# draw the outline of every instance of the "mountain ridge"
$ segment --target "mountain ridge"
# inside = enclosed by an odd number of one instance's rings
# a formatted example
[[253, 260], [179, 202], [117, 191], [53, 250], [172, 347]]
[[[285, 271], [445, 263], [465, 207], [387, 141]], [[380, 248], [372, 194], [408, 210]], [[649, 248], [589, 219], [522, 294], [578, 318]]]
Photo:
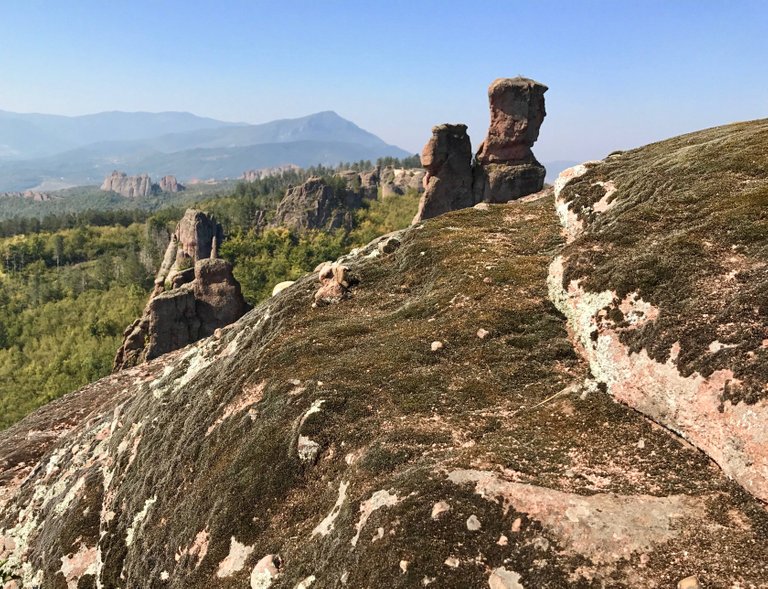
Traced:
[[[124, 169], [130, 173], [173, 174], [182, 179], [216, 176], [220, 178], [237, 177], [246, 169], [259, 168], [288, 164], [304, 166], [370, 159], [386, 156], [404, 157], [410, 154], [396, 146], [388, 144], [378, 137], [332, 111], [323, 111], [297, 118], [276, 120], [256, 125], [223, 122], [184, 113], [118, 113], [122, 120], [135, 120], [137, 114], [144, 120], [146, 115], [159, 124], [156, 134], [145, 137], [135, 136], [147, 132], [140, 127], [132, 131], [123, 128], [109, 137], [98, 126], [84, 131], [84, 137], [99, 137], [98, 141], [79, 140], [79, 144], [70, 138], [73, 118], [45, 115], [39, 117], [54, 117], [56, 126], [46, 129], [34, 126], [35, 115], [17, 115], [3, 111], [0, 116], [0, 172], [3, 181], [0, 191], [26, 190], [50, 179], [74, 185], [100, 183], [103, 176], [115, 168]], [[229, 166], [209, 166], [199, 169], [199, 149], [220, 150], [206, 156], [230, 162]], [[177, 132], [168, 132], [169, 125], [178, 123], [178, 115], [183, 115], [184, 120]], [[174, 161], [179, 167], [163, 168], [158, 160]], [[278, 147], [255, 147], [292, 144], [292, 148]], [[168, 114], [173, 115], [171, 122], [161, 120]], [[270, 151], [283, 152], [277, 160]], [[35, 157], [21, 157], [20, 153], [35, 154]], [[83, 117], [103, 117], [102, 113]], [[37, 146], [43, 143], [47, 145], [47, 150]], [[63, 125], [63, 131], [54, 127]]]

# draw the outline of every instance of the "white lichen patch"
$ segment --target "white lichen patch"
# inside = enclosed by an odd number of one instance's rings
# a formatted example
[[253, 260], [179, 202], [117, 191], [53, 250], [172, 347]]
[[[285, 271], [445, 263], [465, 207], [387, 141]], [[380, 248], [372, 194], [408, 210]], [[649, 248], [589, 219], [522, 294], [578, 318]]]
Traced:
[[318, 535], [325, 536], [329, 534], [334, 528], [335, 522], [346, 499], [346, 493], [350, 483], [342, 481], [339, 486], [339, 490], [338, 497], [331, 511], [326, 516], [312, 531], [312, 536]]
[[562, 192], [569, 182], [585, 174], [588, 170], [587, 164], [591, 162], [587, 162], [567, 169], [560, 173], [554, 184], [554, 191], [556, 212], [561, 222], [567, 243], [573, 241], [578, 234], [583, 230], [583, 223], [574, 212], [570, 210], [571, 203], [564, 200]]
[[617, 201], [615, 199], [611, 200], [617, 189], [615, 185], [612, 181], [607, 181], [605, 182], [599, 181], [592, 186], [599, 185], [606, 191], [602, 198], [592, 206], [592, 211], [599, 213], [604, 213], [614, 207]]
[[141, 527], [147, 516], [150, 509], [157, 499], [157, 497], [153, 496], [145, 501], [143, 508], [134, 517], [131, 525], [127, 530], [125, 543], [129, 548], [134, 541], [137, 532]]
[[250, 589], [268, 589], [272, 583], [280, 574], [278, 567], [280, 563], [279, 556], [270, 554], [263, 557], [252, 570], [250, 577]]
[[239, 542], [232, 536], [230, 542], [230, 547], [228, 555], [220, 562], [216, 574], [217, 577], [222, 578], [228, 577], [244, 568], [246, 560], [254, 552], [254, 547], [245, 545]]
[[356, 535], [350, 540], [353, 547], [357, 544], [361, 533], [372, 513], [381, 508], [396, 505], [400, 500], [396, 494], [393, 494], [386, 490], [375, 491], [371, 497], [360, 505], [360, 517], [356, 527]]
[[303, 435], [299, 435], [297, 443], [297, 449], [298, 455], [301, 461], [306, 463], [314, 461], [318, 454], [320, 449], [320, 444]]

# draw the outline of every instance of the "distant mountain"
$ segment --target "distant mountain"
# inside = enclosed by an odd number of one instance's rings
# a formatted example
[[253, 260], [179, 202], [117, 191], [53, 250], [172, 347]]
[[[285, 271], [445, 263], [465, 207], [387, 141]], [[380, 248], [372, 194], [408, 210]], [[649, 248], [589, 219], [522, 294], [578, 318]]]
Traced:
[[98, 142], [143, 140], [162, 135], [233, 126], [238, 124], [201, 117], [185, 112], [166, 112], [158, 113], [136, 112], [109, 112], [73, 117], [42, 114], [26, 114], [0, 111], [0, 158], [26, 159], [50, 155]]
[[133, 174], [146, 172], [153, 176], [172, 174], [183, 180], [194, 178], [235, 178], [245, 170], [288, 164], [305, 166], [371, 159], [385, 156], [406, 157], [409, 153], [384, 141], [330, 110], [295, 119], [284, 119], [257, 125], [227, 123], [183, 113], [108, 113], [72, 118], [47, 115], [19, 115], [0, 111], [0, 191], [24, 190], [51, 181], [72, 185], [100, 183], [104, 175], [116, 168]]

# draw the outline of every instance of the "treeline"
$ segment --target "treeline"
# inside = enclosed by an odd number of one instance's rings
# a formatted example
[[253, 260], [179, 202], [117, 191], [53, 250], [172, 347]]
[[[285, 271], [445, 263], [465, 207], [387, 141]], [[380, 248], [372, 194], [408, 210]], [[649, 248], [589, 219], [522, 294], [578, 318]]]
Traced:
[[119, 225], [125, 227], [134, 223], [144, 222], [153, 213], [146, 211], [136, 209], [111, 211], [97, 210], [88, 210], [76, 213], [49, 214], [41, 219], [34, 217], [15, 217], [10, 219], [0, 220], [0, 238], [23, 234], [29, 234], [49, 232], [53, 232], [63, 229], [71, 229], [76, 227], [97, 226], [108, 226]]

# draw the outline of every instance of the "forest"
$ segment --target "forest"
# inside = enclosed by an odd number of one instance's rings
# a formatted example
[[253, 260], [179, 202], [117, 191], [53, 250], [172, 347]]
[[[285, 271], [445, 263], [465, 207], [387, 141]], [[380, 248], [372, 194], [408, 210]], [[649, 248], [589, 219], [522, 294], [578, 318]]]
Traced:
[[[154, 212], [138, 210], [93, 210], [34, 218], [15, 218], [0, 222], [0, 429], [5, 428], [43, 404], [109, 373], [125, 328], [140, 315], [171, 232], [184, 212], [184, 207], [170, 206]], [[258, 211], [273, 212], [288, 185], [299, 183], [310, 175], [321, 175], [332, 181], [335, 169], [319, 167], [236, 185], [229, 194], [197, 203], [196, 208], [212, 213], [223, 226], [226, 236], [220, 254], [231, 262], [246, 299], [254, 305], [268, 297], [275, 283], [298, 278], [322, 261], [334, 259], [382, 234], [408, 225], [418, 204], [418, 194], [367, 202], [356, 213], [354, 227], [347, 231], [294, 233], [279, 227], [258, 227], [254, 222]], [[346, 168], [369, 169], [371, 162], [359, 162]]]

